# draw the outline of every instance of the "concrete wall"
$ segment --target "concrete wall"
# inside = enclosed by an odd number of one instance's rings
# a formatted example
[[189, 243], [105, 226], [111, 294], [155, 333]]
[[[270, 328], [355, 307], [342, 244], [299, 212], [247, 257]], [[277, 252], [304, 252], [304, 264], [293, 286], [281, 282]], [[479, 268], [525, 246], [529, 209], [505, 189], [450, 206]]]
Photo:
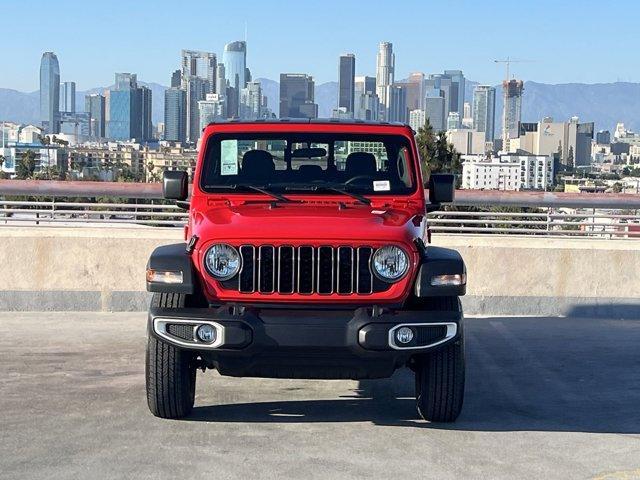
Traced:
[[[479, 236], [454, 236], [434, 235], [434, 244], [460, 249], [468, 268], [468, 295], [462, 299], [467, 313], [493, 315], [560, 315], [569, 314], [603, 315], [640, 318], [640, 242], [632, 240], [605, 240], [587, 239]], [[86, 310], [91, 311], [125, 311], [146, 309], [149, 294], [145, 291], [144, 272], [148, 255], [158, 245], [181, 241], [182, 229], [41, 227], [33, 228], [0, 227], [0, 310], [23, 311]]]

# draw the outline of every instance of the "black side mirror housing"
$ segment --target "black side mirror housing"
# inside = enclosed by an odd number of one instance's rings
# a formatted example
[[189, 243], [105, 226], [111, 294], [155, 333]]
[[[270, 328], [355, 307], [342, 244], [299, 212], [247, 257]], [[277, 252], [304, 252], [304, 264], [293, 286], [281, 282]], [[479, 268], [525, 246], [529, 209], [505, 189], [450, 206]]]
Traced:
[[165, 171], [163, 177], [163, 195], [165, 199], [183, 201], [187, 199], [188, 195], [188, 174], [184, 171]]
[[431, 174], [428, 182], [429, 198], [429, 202], [432, 204], [450, 203], [454, 201], [455, 193], [455, 176], [452, 174]]

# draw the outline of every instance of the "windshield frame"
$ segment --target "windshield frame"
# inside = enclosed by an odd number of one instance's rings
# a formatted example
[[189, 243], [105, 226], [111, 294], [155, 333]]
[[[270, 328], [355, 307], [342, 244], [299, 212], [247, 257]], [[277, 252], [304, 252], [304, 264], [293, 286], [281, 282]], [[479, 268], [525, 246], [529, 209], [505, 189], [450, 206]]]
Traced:
[[[416, 195], [420, 187], [419, 176], [415, 168], [419, 168], [412, 140], [407, 135], [400, 131], [391, 133], [363, 132], [308, 131], [297, 130], [283, 131], [245, 131], [215, 132], [207, 136], [202, 149], [197, 181], [199, 190], [205, 195], [220, 194], [228, 195], [233, 194], [246, 196], [249, 192], [233, 188], [234, 181], [226, 189], [224, 184], [215, 184], [215, 188], [208, 187], [206, 173], [212, 157], [209, 153], [215, 142], [221, 142], [225, 140], [264, 140], [277, 139], [286, 140], [289, 145], [300, 142], [300, 137], [308, 137], [313, 138], [312, 143], [327, 143], [328, 138], [335, 142], [349, 141], [376, 142], [386, 142], [391, 138], [398, 142], [406, 151], [408, 157], [406, 163], [409, 173], [410, 186], [401, 191], [379, 191], [359, 189], [353, 189], [353, 193], [364, 196], [379, 197], [404, 197]], [[333, 196], [342, 194], [336, 192], [332, 194], [326, 187], [339, 187], [352, 191], [347, 184], [332, 182], [318, 182], [319, 189], [305, 188], [310, 185], [300, 181], [300, 190], [293, 188], [286, 190], [274, 189], [275, 192], [289, 196]], [[274, 185], [290, 183], [285, 181], [266, 181], [263, 186], [271, 190]], [[263, 187], [262, 183], [256, 182], [256, 186]], [[326, 156], [328, 163], [330, 154]]]

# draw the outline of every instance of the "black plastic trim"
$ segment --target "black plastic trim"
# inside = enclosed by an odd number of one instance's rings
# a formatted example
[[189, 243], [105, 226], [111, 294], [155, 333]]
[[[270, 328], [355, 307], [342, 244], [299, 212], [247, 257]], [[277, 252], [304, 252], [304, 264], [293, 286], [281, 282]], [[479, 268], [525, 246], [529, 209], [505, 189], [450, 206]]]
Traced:
[[416, 297], [464, 296], [466, 292], [466, 284], [458, 286], [431, 286], [431, 280], [434, 275], [454, 274], [464, 274], [466, 277], [466, 267], [462, 258], [459, 252], [455, 250], [441, 247], [429, 246], [425, 250], [422, 262], [417, 275], [414, 289]]
[[186, 251], [187, 243], [183, 243], [173, 244], [157, 247], [152, 253], [147, 264], [147, 269], [163, 271], [182, 271], [183, 281], [181, 284], [167, 284], [155, 282], [147, 282], [147, 291], [151, 292], [166, 293], [175, 293], [192, 294], [195, 292], [193, 267], [190, 255]]

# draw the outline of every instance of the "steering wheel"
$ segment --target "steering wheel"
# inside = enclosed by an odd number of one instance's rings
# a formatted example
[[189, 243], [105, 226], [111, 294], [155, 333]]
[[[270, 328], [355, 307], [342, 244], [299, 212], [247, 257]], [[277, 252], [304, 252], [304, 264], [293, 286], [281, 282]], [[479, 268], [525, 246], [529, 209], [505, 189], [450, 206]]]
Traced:
[[364, 180], [369, 180], [373, 181], [374, 177], [370, 175], [357, 175], [344, 182], [344, 186]]

